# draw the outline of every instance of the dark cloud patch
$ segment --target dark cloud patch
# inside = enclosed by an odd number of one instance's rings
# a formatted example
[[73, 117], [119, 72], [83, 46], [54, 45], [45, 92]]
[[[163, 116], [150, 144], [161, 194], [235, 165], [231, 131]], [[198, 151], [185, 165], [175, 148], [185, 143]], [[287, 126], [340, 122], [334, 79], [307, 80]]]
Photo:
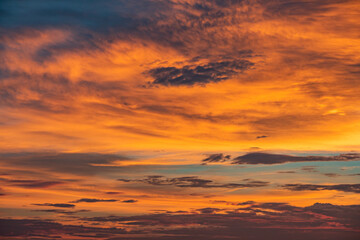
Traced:
[[218, 162], [224, 162], [231, 159], [231, 155], [225, 155], [221, 153], [217, 153], [219, 154], [213, 154], [207, 155], [209, 156], [201, 161], [204, 163], [206, 163], [211, 162], [209, 163]]
[[50, 203], [45, 203], [43, 204], [33, 204], [31, 205], [40, 206], [48, 206], [60, 208], [74, 208], [75, 206], [74, 204], [62, 203], [54, 203], [56, 204]]
[[256, 203], [254, 201], [238, 202], [234, 202], [219, 200], [215, 200], [210, 202], [213, 202], [211, 203], [218, 204], [224, 204], [234, 206], [252, 205]]
[[134, 199], [130, 199], [128, 200], [124, 200], [121, 202], [126, 203], [135, 203], [139, 201]]
[[278, 164], [290, 162], [299, 162], [322, 161], [343, 161], [360, 160], [360, 153], [350, 153], [342, 154], [335, 156], [297, 156], [277, 154], [264, 153], [260, 152], [256, 152], [254, 153], [250, 153], [234, 158], [232, 162], [234, 164]]
[[281, 186], [284, 188], [293, 191], [316, 191], [329, 190], [333, 190], [345, 192], [360, 193], [360, 184], [346, 184], [326, 185], [306, 184], [288, 184]]
[[256, 202], [252, 201], [245, 201], [247, 202], [243, 202], [236, 204], [239, 205], [246, 205], [253, 204]]
[[81, 198], [83, 199], [79, 199], [71, 202], [72, 203], [80, 203], [84, 202], [89, 203], [106, 202], [116, 202], [119, 200], [113, 199], [102, 199], [86, 198]]
[[122, 192], [116, 192], [110, 191], [112, 192], [106, 192], [106, 194], [112, 195], [125, 194]]
[[209, 83], [222, 81], [228, 79], [235, 74], [240, 73], [250, 68], [254, 63], [244, 59], [239, 59], [235, 60], [227, 60], [216, 62], [211, 62], [207, 64], [201, 65], [188, 65], [181, 68], [173, 67], [163, 67], [152, 69], [148, 72], [150, 76], [154, 78], [153, 84], [158, 84], [166, 86], [177, 86], [184, 85], [191, 86], [197, 84], [203, 85]]
[[159, 210], [153, 210], [159, 212], [164, 212], [174, 214], [182, 214], [189, 213], [191, 212], [181, 210], [177, 211], [173, 211]]
[[269, 136], [263, 135], [259, 136], [257, 136], [256, 139], [258, 139], [267, 138]]
[[215, 213], [219, 211], [221, 211], [221, 209], [217, 208], [201, 208], [203, 209], [199, 209], [195, 210], [203, 214], [210, 214]]
[[[230, 155], [226, 155], [222, 153], [209, 155], [210, 156], [202, 160], [205, 163], [230, 161], [234, 164], [280, 164], [290, 162], [301, 162], [324, 161], [353, 161], [360, 160], [360, 153], [347, 153], [334, 156], [297, 156], [281, 154], [277, 154], [258, 152], [247, 153], [247, 154], [230, 159], [231, 157]], [[315, 172], [317, 171], [314, 166], [305, 166], [300, 170], [311, 172]]]
[[287, 174], [292, 174], [297, 172], [295, 171], [279, 171], [276, 173]]
[[251, 153], [240, 156], [233, 159], [233, 164], [274, 164], [288, 162], [303, 160], [302, 159], [301, 157], [286, 155], [274, 154], [255, 152], [257, 153]]
[[256, 181], [248, 181], [245, 183], [228, 183], [222, 184], [214, 183], [212, 180], [202, 179], [195, 176], [184, 177], [172, 178], [166, 178], [162, 176], [149, 176], [144, 179], [137, 179], [133, 180], [129, 179], [117, 179], [120, 181], [127, 183], [144, 183], [157, 186], [173, 186], [185, 188], [243, 188], [262, 187], [267, 186], [270, 182]]

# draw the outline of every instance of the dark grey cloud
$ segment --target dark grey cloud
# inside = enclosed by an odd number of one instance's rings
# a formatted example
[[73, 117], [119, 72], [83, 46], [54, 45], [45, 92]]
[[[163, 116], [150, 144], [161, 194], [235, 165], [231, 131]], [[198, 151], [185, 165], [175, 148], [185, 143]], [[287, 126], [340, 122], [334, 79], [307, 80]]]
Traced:
[[257, 153], [251, 153], [240, 156], [233, 159], [233, 164], [273, 164], [289, 162], [301, 160], [303, 159], [300, 157], [293, 156], [287, 155], [274, 154], [255, 152]]
[[221, 211], [221, 209], [217, 208], [213, 208], [207, 207], [209, 208], [196, 209], [196, 211], [201, 213], [204, 214], [210, 214], [215, 213]]
[[217, 153], [219, 154], [211, 154], [206, 158], [202, 160], [203, 163], [212, 162], [224, 162], [231, 159], [231, 155], [225, 155], [221, 153]]
[[250, 153], [234, 158], [232, 162], [234, 164], [279, 164], [289, 162], [300, 162], [323, 161], [343, 161], [360, 160], [360, 153], [350, 153], [342, 154], [335, 156], [298, 156], [278, 154], [273, 154], [267, 153], [257, 152], [255, 153]]
[[256, 202], [252, 201], [248, 201], [244, 202], [238, 203], [238, 205], [244, 205], [253, 204]]
[[284, 188], [293, 191], [314, 191], [329, 190], [333, 190], [345, 192], [360, 193], [360, 184], [343, 184], [327, 185], [307, 184], [288, 184], [281, 186]]
[[258, 139], [267, 138], [269, 136], [263, 135], [259, 136], [257, 136], [256, 139]]
[[48, 206], [60, 208], [74, 208], [75, 206], [74, 204], [62, 203], [46, 203], [42, 204], [33, 204], [31, 205], [40, 206]]
[[256, 203], [254, 201], [238, 202], [234, 202], [219, 200], [215, 200], [211, 202], [215, 204], [222, 203], [228, 205], [237, 206], [248, 205], [252, 205]]
[[218, 183], [214, 183], [214, 181], [205, 179], [198, 178], [197, 176], [193, 176], [173, 178], [166, 178], [163, 176], [148, 176], [147, 178], [141, 179], [118, 179], [118, 181], [129, 183], [144, 183], [157, 186], [173, 186], [185, 188], [243, 188], [262, 187], [267, 186], [270, 182], [259, 181], [255, 181], [251, 180], [244, 183], [228, 183], [222, 184]]
[[116, 202], [119, 200], [113, 199], [103, 199], [87, 198], [83, 198], [70, 202], [73, 203], [79, 203], [83, 202], [90, 203], [105, 202]]
[[[350, 153], [342, 154], [334, 156], [297, 156], [281, 154], [277, 154], [258, 152], [247, 153], [247, 154], [230, 159], [231, 157], [230, 155], [226, 155], [222, 153], [212, 154], [208, 157], [202, 160], [204, 163], [219, 162], [231, 161], [232, 164], [278, 164], [290, 162], [301, 162], [324, 161], [345, 161], [360, 160], [360, 153]], [[309, 171], [316, 172], [317, 171], [314, 166], [304, 166], [301, 170], [305, 171]]]
[[120, 202], [127, 203], [134, 203], [138, 202], [138, 200], [132, 199], [127, 199], [129, 200], [124, 200]]
[[173, 67], [171, 66], [167, 67], [163, 67], [152, 69], [148, 72], [150, 76], [154, 78], [153, 84], [158, 84], [166, 86], [176, 86], [185, 85], [190, 86], [196, 84], [203, 85], [212, 82], [217, 82], [225, 80], [236, 74], [240, 73], [250, 68], [254, 63], [244, 59], [238, 59], [234, 60], [226, 60], [215, 62], [211, 62], [207, 64], [201, 65], [188, 65], [181, 68]]
[[113, 195], [124, 194], [124, 192], [116, 192], [112, 191], [110, 192], [106, 192], [106, 194]]

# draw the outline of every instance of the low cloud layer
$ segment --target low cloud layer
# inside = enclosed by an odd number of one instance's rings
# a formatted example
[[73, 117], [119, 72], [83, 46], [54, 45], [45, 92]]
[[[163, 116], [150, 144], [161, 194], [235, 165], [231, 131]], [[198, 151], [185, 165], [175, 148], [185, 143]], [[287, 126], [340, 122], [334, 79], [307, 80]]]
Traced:
[[[324, 239], [336, 240], [342, 237], [353, 240], [359, 236], [357, 230], [360, 226], [359, 205], [336, 205], [325, 203], [317, 203], [307, 207], [298, 207], [283, 203], [270, 202], [266, 203], [246, 202], [240, 208], [224, 209], [211, 207], [196, 209], [192, 211], [179, 211], [170, 213], [129, 216], [86, 217], [80, 220], [94, 223], [94, 226], [67, 225], [52, 221], [24, 219], [0, 219], [2, 228], [0, 234], [9, 238], [14, 237], [29, 237], [35, 235], [41, 239], [51, 237], [55, 238], [56, 234], [63, 234], [69, 237], [80, 237], [88, 239], [120, 239], [126, 237], [126, 239], [139, 239], [135, 234], [145, 234], [149, 236], [141, 239], [165, 239], [170, 240], [193, 239], [195, 235], [197, 239], [218, 239], [218, 234], [221, 234], [222, 238], [233, 238], [241, 235], [242, 239], [248, 240], [253, 239], [293, 239], [297, 240], [306, 239]], [[113, 222], [123, 227], [103, 228], [96, 225]], [[161, 234], [157, 237], [152, 237], [153, 234]]]

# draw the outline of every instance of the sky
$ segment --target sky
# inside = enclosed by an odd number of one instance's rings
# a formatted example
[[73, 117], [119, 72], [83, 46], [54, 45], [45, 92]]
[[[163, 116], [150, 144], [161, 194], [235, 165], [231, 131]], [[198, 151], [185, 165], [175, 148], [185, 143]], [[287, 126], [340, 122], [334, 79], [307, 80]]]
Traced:
[[227, 239], [256, 240], [265, 239], [354, 240], [360, 238], [360, 30], [360, 3], [356, 0], [89, 0], [31, 0], [1, 0], [0, 8], [0, 239], [169, 240], [223, 240]]

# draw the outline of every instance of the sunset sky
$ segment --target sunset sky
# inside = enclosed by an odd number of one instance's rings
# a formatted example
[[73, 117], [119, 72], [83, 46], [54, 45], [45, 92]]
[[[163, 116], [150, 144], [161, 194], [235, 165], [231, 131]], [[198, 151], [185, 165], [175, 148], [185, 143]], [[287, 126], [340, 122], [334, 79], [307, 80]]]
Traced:
[[253, 240], [339, 240], [360, 240], [360, 2], [356, 0], [64, 0], [1, 0], [0, 8], [0, 239], [167, 240], [221, 240], [226, 239]]

